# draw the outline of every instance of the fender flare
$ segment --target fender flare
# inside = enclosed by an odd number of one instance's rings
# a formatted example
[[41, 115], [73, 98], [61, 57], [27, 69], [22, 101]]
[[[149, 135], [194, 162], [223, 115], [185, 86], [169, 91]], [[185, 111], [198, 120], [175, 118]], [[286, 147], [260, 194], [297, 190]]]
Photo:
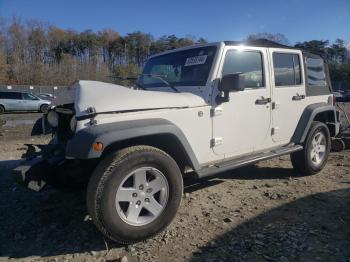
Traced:
[[92, 144], [95, 142], [100, 142], [104, 144], [104, 149], [113, 144], [114, 143], [134, 138], [139, 138], [154, 135], [169, 134], [175, 136], [182, 145], [185, 152], [192, 165], [195, 169], [199, 168], [199, 163], [190, 145], [182, 131], [173, 123], [164, 119], [143, 119], [141, 120], [134, 120], [111, 123], [96, 125], [85, 128], [79, 131], [67, 142], [66, 151], [66, 157], [71, 158], [84, 159], [97, 158], [101, 157], [102, 153], [92, 149]]
[[333, 124], [335, 129], [335, 133], [336, 135], [339, 131], [339, 125], [340, 125], [337, 119], [337, 116], [335, 107], [326, 103], [317, 103], [309, 105], [304, 109], [304, 110], [293, 135], [291, 141], [297, 144], [302, 144], [305, 140], [312, 123], [317, 115], [320, 113], [329, 112], [332, 116], [330, 120], [327, 124]]

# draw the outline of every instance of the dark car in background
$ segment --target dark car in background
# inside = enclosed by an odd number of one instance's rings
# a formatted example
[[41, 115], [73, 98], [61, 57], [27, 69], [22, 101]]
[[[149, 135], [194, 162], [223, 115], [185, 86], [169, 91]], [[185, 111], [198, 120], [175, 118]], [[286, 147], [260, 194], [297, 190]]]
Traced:
[[336, 101], [337, 102], [350, 102], [350, 90], [346, 90], [348, 91], [337, 91], [333, 92], [334, 97], [335, 95]]
[[0, 114], [9, 111], [39, 111], [43, 113], [47, 111], [51, 103], [49, 100], [40, 98], [30, 93], [24, 92], [4, 91], [0, 91]]
[[344, 100], [344, 102], [350, 102], [350, 90], [349, 90], [347, 92], [346, 90], [343, 94]]

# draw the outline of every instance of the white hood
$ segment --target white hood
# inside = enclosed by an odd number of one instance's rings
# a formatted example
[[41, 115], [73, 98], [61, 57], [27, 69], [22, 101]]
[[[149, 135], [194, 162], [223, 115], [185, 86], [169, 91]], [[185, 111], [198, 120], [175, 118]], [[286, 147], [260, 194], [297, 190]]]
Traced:
[[76, 116], [81, 116], [86, 114], [86, 109], [90, 107], [94, 107], [97, 113], [107, 112], [122, 111], [136, 110], [185, 107], [193, 107], [205, 105], [205, 102], [203, 98], [197, 95], [190, 93], [174, 93], [157, 91], [139, 90], [134, 90], [123, 86], [95, 81], [79, 81], [63, 92], [59, 94], [53, 102], [54, 105], [58, 105], [74, 103], [75, 105]]

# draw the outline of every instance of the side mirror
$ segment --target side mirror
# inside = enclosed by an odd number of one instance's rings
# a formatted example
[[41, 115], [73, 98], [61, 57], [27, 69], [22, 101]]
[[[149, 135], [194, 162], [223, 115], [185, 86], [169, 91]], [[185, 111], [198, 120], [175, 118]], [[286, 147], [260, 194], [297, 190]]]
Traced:
[[241, 74], [243, 73], [233, 73], [235, 74], [230, 74], [224, 75], [221, 79], [219, 86], [219, 91], [225, 92], [236, 91], [243, 91], [244, 89], [244, 75]]
[[244, 75], [241, 74], [243, 73], [236, 73], [232, 74], [228, 74], [223, 76], [219, 84], [218, 89], [221, 92], [223, 92], [223, 96], [219, 94], [216, 98], [216, 103], [219, 104], [230, 101], [229, 100], [229, 92], [236, 91], [243, 91], [244, 89]]

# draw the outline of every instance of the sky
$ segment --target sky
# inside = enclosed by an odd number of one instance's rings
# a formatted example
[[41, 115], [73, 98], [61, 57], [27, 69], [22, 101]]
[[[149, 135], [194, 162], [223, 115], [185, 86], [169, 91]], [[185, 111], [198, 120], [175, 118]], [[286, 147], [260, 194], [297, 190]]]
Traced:
[[24, 21], [32, 19], [42, 20], [65, 29], [74, 29], [78, 31], [89, 29], [97, 31], [107, 28], [111, 28], [117, 31], [122, 35], [139, 30], [157, 37], [173, 34], [179, 37], [191, 36], [202, 37], [211, 42], [226, 40], [243, 40], [250, 34], [264, 32], [284, 34], [289, 40], [290, 44], [314, 39], [334, 41], [338, 37], [350, 42], [350, 0], [219, 0], [213, 1], [201, 0], [178, 0], [174, 1], [158, 0], [129, 0], [125, 1], [101, 0], [96, 1], [88, 0], [0, 0], [0, 16], [10, 19], [14, 16], [19, 17]]

